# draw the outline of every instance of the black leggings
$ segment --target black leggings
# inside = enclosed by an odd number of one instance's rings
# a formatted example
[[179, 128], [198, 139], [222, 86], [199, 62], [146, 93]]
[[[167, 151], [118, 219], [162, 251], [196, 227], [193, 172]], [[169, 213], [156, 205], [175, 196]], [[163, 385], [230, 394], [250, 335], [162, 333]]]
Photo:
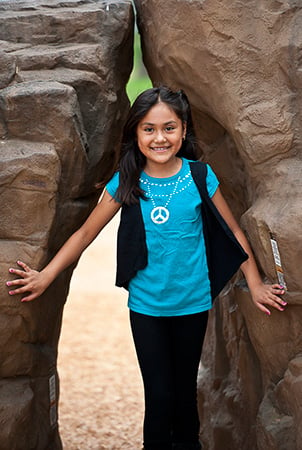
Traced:
[[141, 314], [130, 311], [130, 318], [133, 337], [144, 384], [145, 398], [144, 445], [145, 450], [167, 450], [172, 448], [172, 444], [188, 444], [187, 448], [198, 448], [199, 422], [197, 403], [197, 376], [203, 342], [207, 324], [208, 311], [191, 315], [167, 317], [154, 317]]

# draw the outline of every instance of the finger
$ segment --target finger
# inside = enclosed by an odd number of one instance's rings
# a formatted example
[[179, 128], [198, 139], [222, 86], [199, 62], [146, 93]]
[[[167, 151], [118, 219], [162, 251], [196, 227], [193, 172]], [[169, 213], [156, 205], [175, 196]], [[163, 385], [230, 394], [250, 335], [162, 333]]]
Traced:
[[272, 287], [276, 289], [285, 290], [285, 289], [284, 285], [280, 284], [273, 284]]
[[285, 302], [280, 304], [280, 302], [279, 304], [276, 300], [275, 302], [272, 302], [272, 307], [274, 307], [274, 308], [279, 310], [280, 311], [284, 311], [285, 309], [286, 304]]
[[9, 287], [13, 286], [24, 285], [25, 282], [26, 284], [26, 279], [25, 281], [22, 277], [21, 280], [19, 277], [19, 279], [7, 281], [6, 284]]
[[21, 299], [21, 302], [26, 302], [24, 303], [32, 301], [38, 297], [38, 295], [34, 294], [32, 294], [28, 296]]
[[284, 288], [279, 287], [281, 286], [274, 287], [276, 286], [272, 286], [272, 291], [278, 295], [283, 295], [285, 292]]
[[280, 296], [284, 295], [286, 292], [286, 290], [283, 285], [275, 284], [271, 286], [272, 290], [271, 292], [275, 295]]
[[19, 260], [18, 259], [17, 263], [25, 272], [29, 272], [31, 270], [29, 266], [23, 262]]
[[284, 307], [285, 307], [287, 303], [277, 296], [272, 294], [270, 294], [264, 302], [268, 305], [273, 307], [274, 308], [279, 310], [280, 311], [284, 311]]
[[256, 305], [259, 310], [263, 312], [269, 316], [271, 315], [271, 314], [270, 310], [263, 305], [263, 304], [256, 302]]
[[285, 292], [283, 286], [275, 284], [276, 285], [269, 286], [267, 296], [267, 298], [265, 302], [266, 303], [281, 311], [284, 311], [284, 308], [287, 304], [287, 302], [283, 300], [280, 296], [284, 294]]
[[283, 300], [283, 299], [276, 295], [274, 295], [273, 300], [274, 302], [279, 304], [279, 305], [283, 306], [283, 307], [287, 305], [287, 302]]
[[18, 288], [8, 291], [9, 295], [13, 295], [22, 294], [30, 291], [31, 290], [27, 287], [20, 287], [22, 288]]
[[287, 306], [287, 302], [283, 300], [281, 296], [284, 294], [285, 294], [285, 292], [284, 288], [279, 285], [272, 285], [274, 286], [270, 286], [268, 293], [268, 298], [275, 303], [277, 303], [283, 306]]
[[23, 270], [12, 268], [10, 268], [9, 271], [10, 274], [14, 274], [20, 277], [24, 278], [26, 275], [28, 273]]

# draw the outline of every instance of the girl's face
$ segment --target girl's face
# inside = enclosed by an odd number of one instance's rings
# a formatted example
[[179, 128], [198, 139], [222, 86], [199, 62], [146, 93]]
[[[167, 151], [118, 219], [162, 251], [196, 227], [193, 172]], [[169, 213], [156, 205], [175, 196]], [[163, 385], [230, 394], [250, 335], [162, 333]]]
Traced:
[[137, 141], [139, 149], [145, 156], [147, 160], [147, 164], [164, 164], [173, 162], [182, 144], [182, 140], [185, 135], [186, 129], [185, 125], [167, 104], [160, 102], [153, 106], [137, 125]]

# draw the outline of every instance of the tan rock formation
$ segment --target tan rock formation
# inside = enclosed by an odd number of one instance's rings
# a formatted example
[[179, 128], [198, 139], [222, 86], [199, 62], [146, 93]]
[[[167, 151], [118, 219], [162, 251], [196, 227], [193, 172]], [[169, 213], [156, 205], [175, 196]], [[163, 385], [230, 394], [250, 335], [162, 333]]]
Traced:
[[200, 394], [203, 423], [202, 434], [207, 449], [223, 450], [297, 450], [302, 448], [300, 391], [301, 385], [302, 320], [301, 241], [302, 208], [301, 117], [301, 85], [302, 6], [299, 2], [278, 0], [259, 1], [211, 0], [136, 0], [145, 63], [153, 82], [166, 84], [186, 91], [192, 104], [195, 126], [203, 147], [202, 157], [210, 163], [220, 178], [223, 190], [233, 209], [249, 236], [263, 276], [272, 282], [278, 281], [268, 232], [273, 232], [277, 239], [288, 290], [285, 298], [290, 304], [284, 313], [273, 311], [271, 317], [263, 316], [251, 303], [249, 295], [242, 284], [222, 295], [212, 313], [203, 356], [204, 368], [200, 372]]
[[132, 66], [133, 14], [131, 1], [104, 1], [74, 0], [45, 2], [39, 1], [0, 1], [0, 150], [1, 222], [0, 243], [1, 247], [0, 266], [0, 448], [13, 450], [61, 448], [57, 424], [58, 379], [56, 370], [57, 348], [63, 308], [68, 289], [72, 268], [64, 272], [37, 302], [22, 304], [19, 298], [9, 296], [4, 283], [8, 276], [8, 270], [20, 258], [38, 270], [47, 261], [75, 229], [79, 227], [97, 201], [99, 195], [93, 185], [112, 169], [121, 128], [128, 106], [125, 88]]

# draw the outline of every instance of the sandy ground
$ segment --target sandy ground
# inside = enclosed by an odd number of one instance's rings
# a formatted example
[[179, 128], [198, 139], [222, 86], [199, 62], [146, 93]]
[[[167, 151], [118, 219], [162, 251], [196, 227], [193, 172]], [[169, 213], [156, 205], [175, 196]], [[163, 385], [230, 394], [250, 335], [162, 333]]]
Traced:
[[142, 448], [143, 395], [141, 379], [137, 363], [129, 325], [126, 291], [114, 287], [115, 273], [115, 243], [118, 218], [115, 218], [105, 229], [92, 245], [87, 249], [73, 275], [70, 292], [65, 309], [59, 349], [58, 367], [61, 385], [60, 392], [59, 418], [60, 432], [65, 450], [117, 450], [121, 449], [136, 450]]

